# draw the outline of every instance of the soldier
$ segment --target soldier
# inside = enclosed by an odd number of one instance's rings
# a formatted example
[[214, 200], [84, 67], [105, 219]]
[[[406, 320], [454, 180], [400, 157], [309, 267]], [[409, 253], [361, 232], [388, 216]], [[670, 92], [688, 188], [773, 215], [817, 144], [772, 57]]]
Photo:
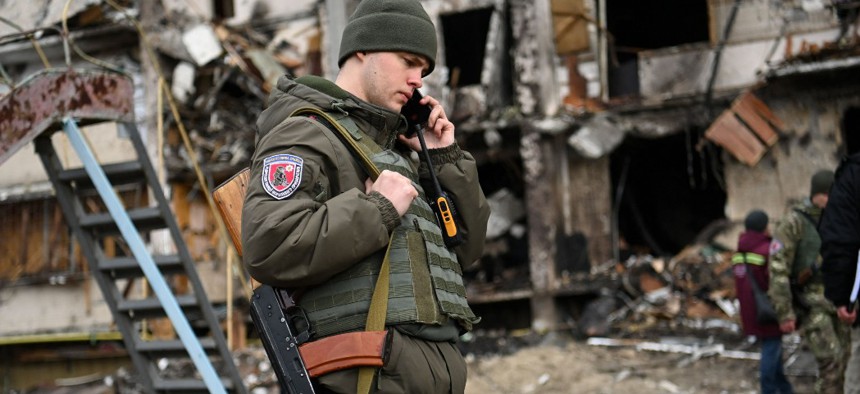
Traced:
[[807, 342], [817, 361], [819, 372], [815, 387], [815, 393], [842, 393], [845, 367], [847, 363], [849, 334], [847, 327], [838, 320], [835, 307], [824, 297], [824, 286], [819, 268], [821, 239], [816, 229], [822, 210], [827, 204], [829, 191], [834, 176], [832, 171], [822, 170], [815, 173], [811, 179], [810, 197], [792, 208], [780, 221], [776, 227], [770, 249], [771, 260], [770, 269], [770, 286], [768, 292], [780, 321], [780, 328], [785, 334], [797, 330]]
[[[479, 184], [475, 159], [456, 144], [455, 128], [437, 99], [425, 95], [419, 103], [431, 107], [424, 134], [438, 182], [453, 202], [459, 214], [457, 233], [465, 240], [460, 246], [448, 245], [426, 197], [424, 188], [431, 172], [425, 161], [415, 162], [411, 153], [423, 150], [417, 136], [407, 137], [407, 121], [399, 112], [435, 66], [437, 47], [435, 26], [418, 0], [361, 0], [344, 29], [339, 55], [340, 70], [334, 82], [316, 76], [281, 77], [257, 123], [257, 140], [242, 218], [243, 261], [253, 278], [270, 286], [302, 290], [295, 303], [306, 313], [313, 333], [311, 341], [364, 330], [368, 325], [374, 286], [387, 267], [389, 285], [384, 321], [389, 337], [383, 366], [372, 373], [373, 383], [365, 386], [368, 368], [349, 368], [322, 375], [313, 382], [319, 392], [355, 393], [358, 386], [385, 393], [461, 393], [465, 390], [466, 366], [455, 342], [479, 320], [467, 303], [461, 268], [481, 257], [490, 209]], [[320, 116], [291, 116], [298, 110], [310, 110]], [[382, 170], [374, 180], [368, 167]]]
[[851, 325], [851, 348], [845, 376], [845, 394], [860, 394], [860, 327], [856, 321], [857, 311], [851, 303], [851, 295], [857, 272], [858, 251], [860, 251], [860, 187], [860, 153], [855, 153], [843, 160], [836, 172], [835, 180], [830, 192], [827, 209], [823, 211], [819, 231], [822, 241], [822, 271], [824, 275], [825, 295], [837, 308], [837, 315], [844, 324]]

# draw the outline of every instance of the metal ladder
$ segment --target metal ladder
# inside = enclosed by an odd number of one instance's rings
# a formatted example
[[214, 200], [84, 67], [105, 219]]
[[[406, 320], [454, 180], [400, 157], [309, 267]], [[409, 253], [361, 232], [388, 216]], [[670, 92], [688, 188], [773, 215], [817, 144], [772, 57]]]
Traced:
[[[125, 347], [137, 371], [140, 383], [148, 393], [247, 393], [228, 347], [214, 310], [207, 297], [191, 257], [133, 120], [131, 97], [122, 97], [133, 89], [130, 78], [117, 73], [67, 70], [43, 75], [50, 83], [32, 85], [33, 91], [21, 91], [20, 102], [29, 96], [46, 99], [42, 86], [54, 89], [63, 84], [72, 84], [72, 98], [48, 97], [48, 105], [66, 110], [48, 116], [44, 130], [30, 130], [23, 140], [32, 139], [54, 189], [63, 214], [87, 260], [90, 273], [97, 283], [123, 337]], [[132, 143], [136, 156], [125, 162], [103, 165], [98, 163], [77, 124], [115, 121]], [[179, 340], [155, 340], [142, 333], [142, 320], [169, 317]], [[50, 136], [61, 129], [64, 133], [83, 164], [83, 168], [64, 168]], [[152, 256], [143, 242], [151, 230], [165, 229], [174, 244], [175, 254]], [[197, 376], [172, 376], [157, 365], [162, 358], [178, 364], [190, 359], [196, 368]], [[174, 295], [169, 280], [186, 280], [191, 294]], [[147, 296], [130, 297], [129, 287], [148, 285], [153, 291]], [[130, 193], [145, 194], [147, 187], [154, 201], [145, 205], [146, 198], [127, 198]], [[105, 245], [115, 245], [116, 251], [106, 252]], [[195, 328], [189, 322], [189, 317], [194, 317]], [[119, 195], [126, 195], [125, 206]]]

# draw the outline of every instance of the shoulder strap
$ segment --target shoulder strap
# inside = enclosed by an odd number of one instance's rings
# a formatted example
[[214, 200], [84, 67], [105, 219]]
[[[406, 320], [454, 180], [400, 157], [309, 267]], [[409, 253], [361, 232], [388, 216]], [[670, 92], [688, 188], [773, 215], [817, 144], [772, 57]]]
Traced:
[[[355, 159], [360, 163], [371, 178], [375, 181], [380, 172], [376, 165], [372, 161], [369, 154], [381, 151], [380, 147], [360, 131], [355, 123], [346, 116], [336, 119], [328, 113], [317, 108], [308, 107], [296, 110], [289, 116], [307, 116], [319, 122], [337, 135], [349, 150]], [[391, 246], [391, 237], [389, 243], [372, 296], [366, 323], [365, 331], [379, 331], [384, 330], [388, 303], [390, 272], [389, 263], [389, 257]], [[359, 369], [356, 392], [360, 394], [370, 393], [371, 385], [376, 368], [372, 367], [363, 367]]]
[[816, 232], [818, 231], [817, 227], [818, 227], [817, 221], [809, 214], [806, 212], [800, 209], [794, 208], [795, 213], [796, 212], [806, 219], [812, 227], [812, 228], [816, 230]]
[[378, 177], [380, 171], [372, 161], [369, 154], [381, 151], [381, 148], [374, 142], [360, 131], [353, 121], [346, 116], [336, 119], [330, 114], [320, 109], [311, 107], [305, 107], [295, 111], [289, 116], [305, 116], [317, 121], [333, 132], [344, 144], [350, 151], [353, 156], [363, 167], [369, 176], [374, 180]]

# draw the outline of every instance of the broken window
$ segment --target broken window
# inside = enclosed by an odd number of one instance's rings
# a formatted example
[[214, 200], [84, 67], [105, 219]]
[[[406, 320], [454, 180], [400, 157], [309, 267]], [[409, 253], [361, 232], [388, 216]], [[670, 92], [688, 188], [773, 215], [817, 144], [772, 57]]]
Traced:
[[611, 167], [615, 212], [619, 237], [630, 247], [629, 251], [659, 255], [673, 255], [692, 242], [709, 224], [724, 217], [726, 194], [720, 185], [722, 170], [718, 152], [706, 151], [700, 153], [694, 148], [699, 142], [699, 130], [690, 130], [659, 139], [650, 139], [628, 136], [622, 145], [611, 154]]
[[482, 189], [491, 207], [491, 215], [488, 225], [484, 254], [480, 260], [464, 269], [464, 274], [469, 290], [486, 297], [470, 295], [470, 301], [480, 303], [493, 301], [495, 295], [502, 293], [530, 288], [528, 239], [526, 231], [526, 211], [524, 206], [525, 184], [523, 178], [523, 165], [519, 150], [520, 132], [515, 128], [461, 134], [460, 144], [474, 156], [478, 167], [478, 174]]
[[215, 0], [213, 5], [214, 11], [214, 15], [216, 20], [221, 20], [228, 19], [235, 16], [234, 1], [230, 0]]
[[480, 84], [490, 23], [494, 8], [480, 8], [454, 14], [440, 15], [445, 47], [445, 57], [447, 65], [450, 70], [448, 85], [454, 87]]
[[608, 48], [610, 63], [608, 71], [609, 95], [613, 97], [639, 94], [638, 63], [638, 51], [675, 46], [688, 43], [707, 42], [709, 38], [707, 1], [701, 0], [697, 1], [683, 0], [671, 0], [660, 2], [659, 7], [652, 2], [644, 2], [632, 0], [615, 0], [606, 2], [607, 27], [611, 36]]

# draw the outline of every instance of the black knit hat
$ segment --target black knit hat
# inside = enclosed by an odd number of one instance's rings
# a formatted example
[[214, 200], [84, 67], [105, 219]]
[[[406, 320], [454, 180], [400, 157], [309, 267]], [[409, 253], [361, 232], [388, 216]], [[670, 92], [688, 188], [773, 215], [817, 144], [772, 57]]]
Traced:
[[746, 230], [760, 232], [764, 232], [767, 227], [769, 219], [767, 214], [760, 210], [752, 210], [746, 217], [744, 223]]
[[828, 194], [834, 180], [834, 172], [829, 170], [820, 170], [813, 175], [811, 179], [810, 193], [810, 197], [811, 197], [817, 194]]
[[353, 53], [361, 51], [375, 52], [384, 51], [388, 52], [401, 51], [412, 53], [425, 57], [429, 63], [428, 75], [434, 69], [437, 49], [436, 30], [432, 21], [418, 0], [363, 0], [359, 4], [346, 26], [342, 36], [338, 65], [341, 66]]

